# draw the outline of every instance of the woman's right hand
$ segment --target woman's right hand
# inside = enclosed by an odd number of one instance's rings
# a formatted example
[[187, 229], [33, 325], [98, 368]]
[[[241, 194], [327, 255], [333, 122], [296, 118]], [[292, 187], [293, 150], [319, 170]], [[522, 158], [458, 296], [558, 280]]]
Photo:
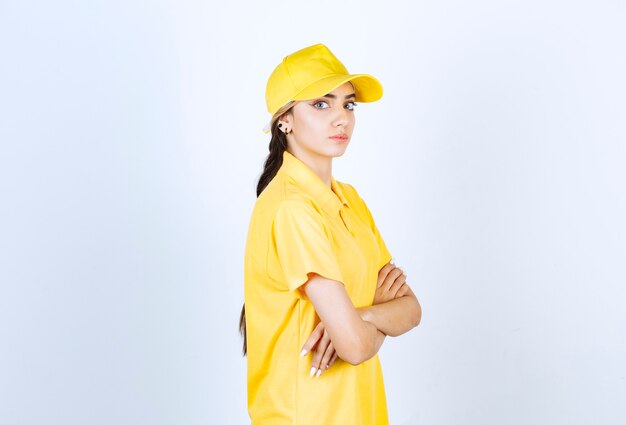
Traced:
[[312, 357], [310, 375], [312, 376], [318, 377], [334, 363], [337, 358], [337, 354], [323, 323], [320, 321], [302, 348], [301, 355], [305, 355], [312, 351], [313, 356]]
[[405, 295], [406, 291], [405, 287], [409, 288], [406, 282], [406, 275], [401, 268], [398, 267], [391, 261], [379, 270], [377, 285], [374, 298], [373, 304], [380, 304], [394, 299], [401, 296]]

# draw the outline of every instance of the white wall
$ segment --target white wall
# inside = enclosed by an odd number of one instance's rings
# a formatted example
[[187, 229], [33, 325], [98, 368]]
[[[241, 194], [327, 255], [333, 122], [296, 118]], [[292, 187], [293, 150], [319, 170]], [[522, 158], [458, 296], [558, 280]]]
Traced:
[[334, 177], [354, 184], [369, 205], [388, 244], [422, 304], [424, 317], [418, 329], [384, 344], [381, 355], [392, 424], [614, 424], [626, 422], [626, 316], [623, 306], [626, 295], [626, 64], [623, 2], [518, 1], [212, 2], [198, 1], [3, 2], [0, 9], [0, 417], [1, 425], [78, 424], [247, 424], [245, 369], [236, 328], [243, 295], [243, 247], [256, 187], [269, 139], [260, 131], [268, 118], [264, 101], [265, 79], [284, 55], [318, 41], [327, 44], [352, 72], [372, 73], [382, 81], [385, 91], [382, 101], [358, 106], [357, 126], [347, 154], [335, 162]]

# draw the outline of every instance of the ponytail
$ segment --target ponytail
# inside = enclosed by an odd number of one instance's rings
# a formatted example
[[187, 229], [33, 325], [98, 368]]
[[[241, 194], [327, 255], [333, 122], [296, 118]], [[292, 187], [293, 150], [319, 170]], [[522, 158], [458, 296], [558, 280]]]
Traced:
[[[282, 131], [277, 128], [278, 118], [288, 112], [295, 102], [291, 101], [284, 106], [275, 113], [271, 125], [271, 133], [272, 135], [269, 146], [269, 154], [264, 164], [264, 169], [258, 181], [256, 192], [257, 198], [276, 175], [282, 164], [283, 160], [283, 154], [287, 147], [287, 141], [286, 136]], [[241, 310], [239, 324], [239, 331], [243, 338], [243, 355], [246, 356], [247, 352], [247, 339], [246, 326], [245, 303]]]

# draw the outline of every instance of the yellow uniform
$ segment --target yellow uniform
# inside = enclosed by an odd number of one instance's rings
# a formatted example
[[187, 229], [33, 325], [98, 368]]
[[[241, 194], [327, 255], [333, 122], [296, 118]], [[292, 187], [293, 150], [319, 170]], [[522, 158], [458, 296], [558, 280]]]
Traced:
[[248, 361], [248, 409], [253, 425], [380, 425], [389, 424], [382, 372], [378, 355], [356, 366], [339, 359], [318, 378], [310, 377], [311, 355], [300, 357], [300, 350], [319, 321], [312, 304], [298, 288], [308, 280], [307, 273], [314, 272], [324, 277], [342, 282], [355, 308], [372, 305], [376, 287], [378, 272], [392, 257], [379, 233], [368, 207], [351, 185], [331, 179], [332, 190], [305, 164], [285, 150], [282, 167], [257, 199], [252, 214], [246, 242], [244, 271]]

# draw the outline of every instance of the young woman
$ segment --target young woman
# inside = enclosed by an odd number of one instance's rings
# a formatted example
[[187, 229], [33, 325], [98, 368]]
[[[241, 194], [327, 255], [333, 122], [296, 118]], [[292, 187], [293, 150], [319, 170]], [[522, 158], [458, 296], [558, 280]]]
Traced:
[[253, 425], [335, 425], [379, 425], [388, 423], [383, 377], [377, 353], [387, 335], [398, 336], [417, 326], [421, 319], [421, 308], [401, 269], [395, 266], [366, 204], [352, 185], [333, 179], [332, 160], [345, 154], [354, 128], [356, 102], [374, 102], [382, 96], [382, 87], [376, 78], [366, 74], [350, 74], [324, 44], [315, 44], [286, 56], [269, 77], [266, 92], [267, 107], [272, 117], [268, 127], [271, 131], [270, 152], [257, 187], [257, 200], [252, 213], [245, 250], [245, 301], [240, 323], [248, 360], [248, 410]]

